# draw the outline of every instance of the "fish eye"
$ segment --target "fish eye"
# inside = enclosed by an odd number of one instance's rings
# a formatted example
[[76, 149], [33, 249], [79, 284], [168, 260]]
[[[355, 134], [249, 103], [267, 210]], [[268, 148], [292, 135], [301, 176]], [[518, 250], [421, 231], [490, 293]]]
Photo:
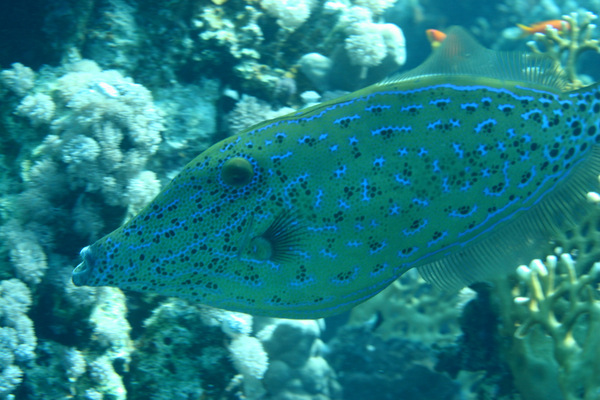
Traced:
[[252, 179], [254, 173], [252, 164], [246, 159], [241, 157], [235, 157], [226, 161], [223, 165], [221, 173], [221, 177], [226, 184], [237, 187], [246, 186]]

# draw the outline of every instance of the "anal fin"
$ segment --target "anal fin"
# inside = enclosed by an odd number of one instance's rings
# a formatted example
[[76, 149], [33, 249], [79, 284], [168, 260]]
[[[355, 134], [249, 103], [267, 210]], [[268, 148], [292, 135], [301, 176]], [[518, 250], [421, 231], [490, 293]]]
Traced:
[[513, 270], [520, 264], [528, 264], [533, 258], [545, 256], [552, 249], [551, 240], [556, 237], [558, 232], [570, 229], [583, 219], [596, 205], [589, 202], [586, 197], [587, 192], [599, 190], [598, 177], [600, 170], [600, 147], [594, 146], [588, 155], [576, 165], [572, 167], [572, 171], [560, 180], [550, 193], [545, 194], [538, 203], [523, 212], [494, 231], [468, 245], [462, 250], [434, 262], [418, 267], [419, 271], [424, 278], [436, 286], [446, 289], [456, 289], [478, 281], [482, 281]]

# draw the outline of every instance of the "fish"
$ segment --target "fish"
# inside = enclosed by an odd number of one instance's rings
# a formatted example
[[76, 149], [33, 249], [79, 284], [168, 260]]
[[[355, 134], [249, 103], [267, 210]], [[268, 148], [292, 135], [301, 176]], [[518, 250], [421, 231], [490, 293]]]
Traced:
[[549, 26], [557, 30], [561, 33], [566, 32], [570, 30], [570, 24], [566, 21], [558, 19], [554, 20], [548, 20], [535, 23], [528, 26], [521, 24], [516, 24], [522, 31], [523, 36], [532, 35], [536, 33], [545, 33], [548, 25]]
[[461, 27], [451, 27], [440, 47], [421, 65], [353, 93], [258, 124], [211, 146], [187, 164], [149, 205], [119, 228], [80, 251], [82, 261], [72, 272], [74, 285], [108, 286], [187, 299], [211, 307], [271, 317], [313, 319], [341, 313], [374, 296], [407, 271], [415, 267], [426, 280], [447, 291], [507, 273], [545, 249], [553, 235], [578, 223], [593, 207], [586, 200], [586, 192], [598, 190], [600, 123], [600, 91], [597, 84], [569, 92], [561, 67], [548, 58], [533, 54], [495, 52], [480, 45]]
[[446, 37], [445, 33], [439, 30], [433, 29], [427, 29], [426, 32], [427, 39], [428, 39], [432, 48], [432, 49], [436, 49], [439, 47]]

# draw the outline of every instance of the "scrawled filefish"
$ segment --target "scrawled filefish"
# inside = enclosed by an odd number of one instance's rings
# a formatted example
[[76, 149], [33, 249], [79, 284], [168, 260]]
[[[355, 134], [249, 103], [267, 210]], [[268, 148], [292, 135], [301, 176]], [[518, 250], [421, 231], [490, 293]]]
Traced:
[[294, 318], [317, 318], [344, 311], [376, 294], [405, 272], [416, 267], [430, 281], [447, 288], [486, 278], [489, 273], [516, 266], [518, 261], [536, 256], [535, 247], [546, 243], [554, 231], [572, 226], [587, 209], [585, 193], [595, 188], [600, 170], [599, 143], [600, 91], [596, 85], [572, 92], [564, 92], [560, 68], [547, 59], [532, 55], [499, 53], [483, 48], [460, 28], [451, 28], [442, 44], [421, 67], [341, 98], [259, 124], [238, 135], [219, 142], [191, 161], [141, 213], [107, 236], [80, 251], [84, 261], [73, 271], [75, 285], [111, 286], [196, 300], [207, 305], [259, 315]]

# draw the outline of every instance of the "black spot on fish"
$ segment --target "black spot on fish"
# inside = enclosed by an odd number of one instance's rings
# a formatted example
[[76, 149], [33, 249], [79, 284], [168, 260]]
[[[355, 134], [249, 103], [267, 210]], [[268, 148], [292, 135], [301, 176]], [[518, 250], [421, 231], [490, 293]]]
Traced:
[[347, 271], [341, 272], [335, 275], [334, 280], [338, 282], [336, 283], [342, 283], [349, 280], [352, 276], [353, 275], [353, 271], [349, 270], [351, 271]]
[[435, 104], [437, 107], [443, 110], [445, 109], [449, 102], [449, 100], [438, 100]]
[[575, 150], [572, 146], [567, 152], [565, 156], [565, 160], [567, 160], [571, 158], [574, 154]]
[[573, 121], [571, 124], [571, 128], [573, 129], [572, 134], [574, 136], [578, 136], [582, 133], [582, 129], [581, 124], [579, 121]]
[[459, 207], [457, 211], [462, 215], [465, 215], [469, 213], [471, 209], [471, 207], [467, 205], [465, 205], [460, 207]]
[[588, 129], [587, 132], [589, 136], [594, 136], [597, 130], [597, 129], [595, 125], [591, 125]]
[[343, 118], [338, 121], [339, 125], [343, 128], [347, 128], [349, 125], [351, 121], [351, 119], [349, 118]]
[[373, 267], [372, 272], [374, 274], [376, 274], [382, 270], [385, 269], [385, 265], [381, 264], [377, 264]]
[[296, 273], [295, 280], [301, 283], [302, 283], [306, 282], [309, 278], [307, 274], [307, 269], [305, 265], [300, 265]]

